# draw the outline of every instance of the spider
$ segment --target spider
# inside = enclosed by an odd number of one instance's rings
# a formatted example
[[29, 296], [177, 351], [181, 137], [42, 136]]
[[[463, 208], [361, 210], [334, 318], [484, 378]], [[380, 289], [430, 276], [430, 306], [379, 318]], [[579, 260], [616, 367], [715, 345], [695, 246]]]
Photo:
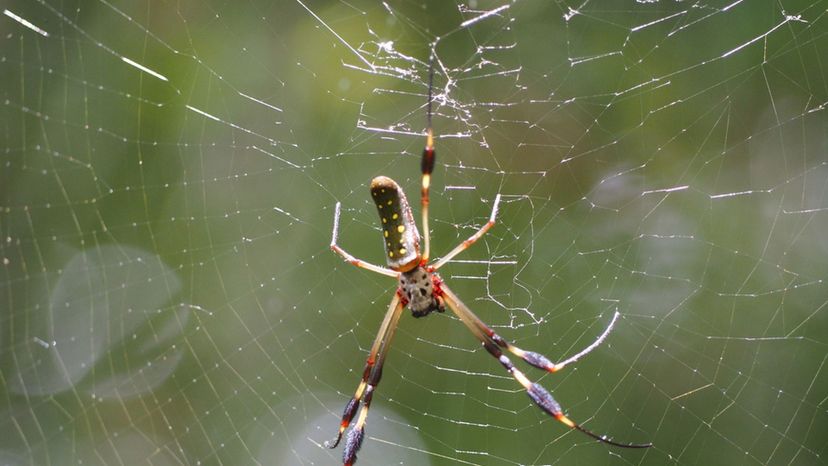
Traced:
[[617, 311], [603, 333], [591, 344], [577, 354], [556, 364], [541, 354], [519, 348], [497, 334], [468, 308], [446, 285], [437, 273], [440, 268], [479, 239], [494, 225], [501, 197], [496, 195], [488, 222], [476, 232], [436, 262], [428, 263], [430, 248], [428, 214], [430, 181], [435, 162], [434, 138], [431, 121], [433, 65], [429, 73], [426, 144], [421, 161], [422, 182], [421, 187], [421, 206], [424, 237], [424, 251], [420, 252], [420, 237], [410, 206], [402, 189], [396, 182], [384, 175], [372, 179], [370, 193], [377, 207], [384, 237], [387, 267], [378, 266], [356, 258], [337, 245], [341, 203], [336, 204], [330, 248], [349, 264], [397, 279], [399, 284], [392, 298], [369, 353], [361, 378], [354, 395], [345, 407], [336, 437], [325, 445], [335, 449], [357, 413], [361, 402], [362, 408], [354, 426], [348, 433], [343, 453], [343, 464], [349, 466], [355, 463], [364, 438], [364, 429], [373, 394], [381, 378], [384, 362], [403, 310], [407, 306], [415, 318], [425, 317], [432, 312], [444, 312], [447, 307], [460, 319], [483, 346], [523, 387], [532, 401], [548, 414], [568, 427], [579, 431], [603, 443], [624, 448], [647, 448], [653, 444], [619, 443], [590, 431], [565, 416], [560, 405], [544, 387], [532, 381], [518, 369], [503, 352], [508, 351], [532, 366], [550, 372], [556, 372], [592, 351], [606, 339], [619, 316]]

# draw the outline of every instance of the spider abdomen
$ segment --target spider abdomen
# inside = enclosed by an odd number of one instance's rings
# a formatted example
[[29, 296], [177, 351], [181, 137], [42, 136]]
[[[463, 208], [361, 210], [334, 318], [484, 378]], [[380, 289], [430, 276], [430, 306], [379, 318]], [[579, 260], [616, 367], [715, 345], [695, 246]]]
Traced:
[[378, 211], [382, 226], [387, 264], [392, 270], [404, 272], [412, 270], [421, 260], [419, 248], [420, 237], [408, 201], [401, 187], [393, 180], [384, 176], [378, 176], [372, 180], [370, 190]]
[[444, 308], [442, 301], [435, 295], [435, 286], [434, 282], [436, 277], [422, 266], [418, 266], [410, 271], [401, 273], [399, 278], [400, 286], [400, 292], [407, 302], [407, 306], [411, 310], [413, 317], [423, 317], [434, 311], [443, 312]]

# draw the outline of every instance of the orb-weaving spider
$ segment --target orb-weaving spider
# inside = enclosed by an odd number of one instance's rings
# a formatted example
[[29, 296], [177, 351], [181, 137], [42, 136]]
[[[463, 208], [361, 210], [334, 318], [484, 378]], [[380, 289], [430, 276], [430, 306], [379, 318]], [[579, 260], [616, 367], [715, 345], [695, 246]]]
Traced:
[[526, 377], [502, 351], [506, 350], [519, 357], [532, 366], [550, 372], [556, 372], [599, 346], [609, 334], [619, 316], [617, 311], [604, 332], [584, 350], [562, 362], [554, 363], [541, 354], [520, 349], [498, 335], [469, 309], [445, 284], [436, 271], [478, 240], [494, 225], [500, 199], [500, 193], [495, 198], [489, 221], [475, 233], [433, 264], [428, 263], [430, 249], [428, 214], [430, 177], [435, 163], [434, 139], [431, 121], [433, 67], [429, 75], [426, 143], [421, 162], [422, 181], [421, 190], [422, 222], [424, 233], [424, 252], [420, 253], [420, 236], [408, 201], [400, 186], [389, 177], [379, 176], [371, 181], [370, 192], [379, 212], [385, 244], [387, 268], [368, 263], [356, 258], [338, 246], [337, 242], [341, 204], [336, 203], [331, 249], [355, 266], [398, 279], [399, 285], [393, 297], [370, 350], [359, 384], [354, 395], [345, 407], [338, 432], [334, 440], [325, 444], [331, 448], [336, 448], [362, 402], [362, 409], [353, 428], [348, 433], [343, 453], [343, 463], [350, 466], [355, 462], [364, 437], [364, 428], [374, 391], [381, 378], [383, 365], [403, 310], [407, 305], [415, 317], [423, 317], [434, 311], [443, 312], [447, 305], [484, 347], [523, 387], [531, 399], [544, 411], [570, 428], [578, 430], [601, 442], [623, 448], [646, 448], [652, 445], [619, 443], [585, 429], [565, 416], [559, 404], [545, 388]]

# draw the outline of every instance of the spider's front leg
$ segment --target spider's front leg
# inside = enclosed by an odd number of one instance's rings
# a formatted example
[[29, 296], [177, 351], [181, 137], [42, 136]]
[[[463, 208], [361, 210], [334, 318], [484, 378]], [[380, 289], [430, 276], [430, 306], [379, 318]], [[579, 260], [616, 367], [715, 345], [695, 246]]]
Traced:
[[593, 433], [565, 416], [560, 405], [554, 398], [543, 386], [528, 379], [511, 361], [503, 352], [502, 347], [517, 355], [532, 366], [552, 372], [556, 371], [586, 354], [599, 345], [607, 336], [618, 317], [617, 312], [611, 323], [602, 335], [592, 344], [574, 356], [560, 363], [553, 363], [546, 357], [538, 353], [525, 351], [513, 345], [498, 335], [472, 312], [450, 289], [443, 284], [440, 291], [446, 304], [461, 320], [484, 347], [523, 387], [534, 403], [548, 414], [568, 427], [579, 431], [597, 440], [614, 446], [626, 448], [649, 448], [652, 444], [639, 444], [621, 443], [611, 440], [605, 436]]
[[381, 378], [383, 365], [400, 317], [405, 306], [405, 301], [397, 291], [392, 299], [368, 356], [361, 380], [354, 395], [345, 407], [338, 432], [334, 440], [325, 444], [330, 448], [335, 448], [339, 443], [344, 432], [349, 426], [358, 409], [361, 401], [362, 408], [355, 424], [347, 436], [343, 452], [343, 465], [352, 465], [356, 460], [356, 455], [360, 448], [364, 437], [364, 428], [374, 391]]

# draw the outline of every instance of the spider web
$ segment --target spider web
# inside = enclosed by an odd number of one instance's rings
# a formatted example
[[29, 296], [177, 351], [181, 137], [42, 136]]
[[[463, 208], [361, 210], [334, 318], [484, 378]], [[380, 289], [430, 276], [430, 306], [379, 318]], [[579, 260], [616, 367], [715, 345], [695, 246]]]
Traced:
[[394, 288], [393, 280], [353, 268], [328, 250], [335, 203], [342, 202], [340, 244], [357, 257], [382, 264], [382, 246], [367, 183], [381, 173], [402, 183], [418, 213], [419, 157], [424, 141], [428, 56], [435, 53], [434, 125], [438, 158], [432, 185], [432, 255], [444, 254], [486, 222], [496, 194], [503, 196], [497, 224], [484, 238], [441, 270], [447, 284], [499, 334], [521, 346], [561, 361], [592, 343], [617, 311], [622, 314], [605, 343], [577, 363], [554, 375], [519, 366], [553, 393], [571, 419], [621, 442], [653, 442], [649, 450], [618, 450], [571, 431], [536, 409], [520, 387], [450, 313], [416, 319], [404, 314], [371, 409], [358, 464], [825, 464], [828, 429], [828, 289], [825, 282], [828, 247], [828, 92], [826, 2], [530, 2], [179, 2], [39, 1], [7, 2], [2, 19], [2, 168], [0, 172], [0, 242], [2, 317], [0, 321], [0, 461], [4, 464], [338, 464], [342, 453], [323, 446], [334, 434]]

